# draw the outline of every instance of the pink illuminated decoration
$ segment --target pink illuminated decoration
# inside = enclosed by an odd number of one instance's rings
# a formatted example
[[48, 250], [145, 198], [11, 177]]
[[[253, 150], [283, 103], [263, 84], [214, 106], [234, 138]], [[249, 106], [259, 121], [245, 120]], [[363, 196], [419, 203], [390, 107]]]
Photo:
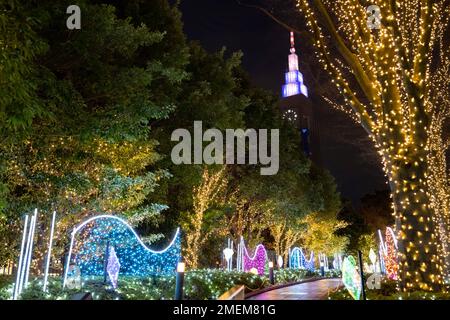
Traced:
[[267, 253], [265, 247], [261, 244], [257, 245], [252, 255], [250, 255], [245, 245], [243, 238], [241, 238], [241, 242], [240, 247], [242, 248], [241, 252], [242, 256], [243, 270], [245, 272], [249, 272], [253, 269], [257, 270], [259, 275], [264, 275], [267, 261], [268, 261], [267, 257]]
[[295, 49], [294, 34], [292, 31], [290, 34], [290, 44], [291, 42], [290, 54], [288, 57], [288, 64], [289, 70], [285, 74], [285, 79], [286, 83], [282, 88], [282, 96], [285, 97], [293, 96], [298, 94], [302, 94], [308, 98], [308, 91], [306, 87], [303, 82], [303, 76], [299, 69], [298, 57]]
[[393, 280], [398, 280], [397, 274], [399, 266], [397, 260], [397, 239], [391, 227], [387, 227], [386, 232], [385, 247], [386, 249], [385, 256], [384, 256], [386, 272], [389, 278]]
[[388, 277], [393, 280], [398, 280], [398, 271], [399, 267], [397, 259], [397, 239], [395, 234], [392, 228], [388, 227], [386, 229], [385, 238], [384, 242], [380, 230], [378, 230], [379, 235], [380, 239], [380, 244], [381, 250], [380, 248], [382, 266]]

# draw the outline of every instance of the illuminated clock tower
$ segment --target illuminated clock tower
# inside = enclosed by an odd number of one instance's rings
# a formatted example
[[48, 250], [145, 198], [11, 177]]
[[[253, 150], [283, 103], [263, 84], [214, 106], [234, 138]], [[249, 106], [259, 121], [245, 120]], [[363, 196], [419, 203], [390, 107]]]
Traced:
[[316, 163], [320, 162], [320, 151], [318, 129], [314, 121], [314, 116], [312, 103], [308, 96], [308, 90], [304, 82], [303, 75], [299, 70], [298, 57], [296, 53], [294, 39], [294, 33], [290, 32], [290, 42], [291, 46], [288, 58], [288, 69], [285, 75], [285, 83], [282, 87], [282, 97], [280, 103], [280, 107], [283, 118], [292, 122], [299, 131], [301, 137], [302, 151]]

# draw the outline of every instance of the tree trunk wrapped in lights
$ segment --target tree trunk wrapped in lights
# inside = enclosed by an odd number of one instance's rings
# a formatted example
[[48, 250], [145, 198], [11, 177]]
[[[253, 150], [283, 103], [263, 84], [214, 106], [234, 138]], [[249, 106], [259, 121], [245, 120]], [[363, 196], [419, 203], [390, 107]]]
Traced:
[[287, 266], [289, 259], [289, 249], [293, 247], [301, 238], [300, 232], [294, 228], [290, 228], [288, 220], [280, 217], [270, 225], [270, 230], [272, 235], [274, 239], [274, 248], [277, 256], [283, 256], [284, 266]]
[[330, 75], [346, 102], [342, 105], [334, 102], [340, 109], [344, 109], [362, 125], [374, 142], [381, 156], [385, 172], [388, 178], [393, 200], [399, 249], [399, 276], [402, 290], [439, 290], [442, 286], [444, 273], [449, 269], [446, 264], [449, 223], [449, 194], [448, 171], [446, 167], [445, 150], [449, 145], [442, 138], [442, 130], [450, 112], [449, 86], [450, 82], [450, 49], [444, 34], [449, 28], [450, 9], [444, 1], [418, 0], [380, 0], [373, 3], [379, 6], [381, 14], [381, 24], [379, 29], [370, 29], [371, 13], [366, 13], [366, 5], [372, 4], [355, 0], [298, 0], [297, 6], [301, 11], [313, 36], [318, 58]]
[[223, 201], [223, 194], [227, 185], [227, 167], [223, 166], [219, 171], [214, 172], [206, 167], [203, 170], [201, 184], [193, 190], [193, 213], [189, 213], [185, 218], [182, 228], [186, 235], [184, 246], [184, 257], [189, 267], [192, 269], [198, 268], [199, 255], [204, 244], [215, 231], [208, 226], [207, 211], [215, 204]]

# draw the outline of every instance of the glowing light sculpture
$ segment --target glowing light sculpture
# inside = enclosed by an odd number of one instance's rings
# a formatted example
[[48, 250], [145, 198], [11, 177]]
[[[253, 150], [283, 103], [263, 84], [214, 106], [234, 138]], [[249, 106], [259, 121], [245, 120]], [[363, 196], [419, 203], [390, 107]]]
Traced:
[[280, 255], [278, 255], [277, 262], [278, 267], [280, 270], [283, 266], [283, 257]]
[[379, 252], [380, 268], [382, 273], [385, 274], [386, 274], [386, 270], [385, 266], [384, 255], [386, 251], [382, 234], [381, 235], [381, 230], [378, 230], [379, 240], [380, 238]]
[[28, 285], [29, 275], [33, 252], [33, 248], [35, 229], [37, 218], [37, 210], [36, 208], [32, 217], [31, 222], [29, 233], [27, 250], [26, 253], [25, 266], [23, 270], [24, 271], [23, 275], [24, 279], [22, 283], [22, 286], [26, 288]]
[[50, 233], [49, 246], [47, 256], [45, 271], [44, 278], [44, 283], [43, 290], [45, 293], [47, 289], [48, 277], [48, 273], [50, 264], [51, 256], [51, 252], [53, 239], [54, 231], [54, 227], [56, 215], [56, 213], [54, 210], [52, 217], [51, 229]]
[[227, 264], [226, 270], [229, 271], [233, 270], [232, 269], [232, 262], [233, 264], [232, 258], [234, 254], [233, 245], [233, 241], [230, 239], [228, 239], [227, 246], [228, 247], [223, 250], [223, 254]]
[[384, 242], [380, 230], [378, 230], [379, 235], [380, 239], [381, 265], [385, 272], [388, 277], [393, 280], [398, 280], [398, 271], [399, 267], [397, 259], [397, 240], [394, 232], [392, 228], [388, 227], [387, 226], [385, 236], [385, 240]]
[[65, 287], [69, 266], [74, 265], [79, 267], [82, 276], [101, 276], [104, 274], [105, 248], [107, 243], [114, 248], [114, 252], [118, 263], [120, 263], [120, 274], [130, 276], [146, 276], [156, 274], [171, 274], [175, 273], [176, 267], [181, 255], [181, 241], [179, 227], [177, 230], [171, 242], [165, 249], [157, 251], [148, 248], [128, 223], [124, 220], [116, 216], [108, 215], [100, 215], [88, 219], [73, 229], [71, 237], [70, 247], [66, 263], [63, 283], [63, 287]]
[[256, 269], [259, 275], [265, 275], [266, 264], [268, 261], [267, 253], [265, 247], [261, 244], [257, 245], [252, 256], [250, 256], [244, 242], [243, 238], [241, 237], [240, 249], [239, 252], [242, 256], [240, 260], [242, 264], [243, 270], [245, 272], [251, 272], [252, 269]]
[[376, 265], [377, 260], [377, 256], [375, 252], [372, 248], [370, 248], [369, 255], [369, 260], [370, 260], [372, 264], [371, 265], [371, 272], [377, 272], [377, 263]]
[[81, 272], [79, 267], [75, 265], [70, 265], [68, 271], [66, 275], [65, 284], [66, 287], [70, 289], [77, 289], [77, 290], [81, 289], [82, 284], [81, 277]]
[[335, 253], [332, 265], [333, 263], [333, 268], [339, 270], [343, 269], [342, 268], [342, 263], [343, 263], [342, 259], [342, 255], [339, 253]]
[[21, 247], [19, 259], [17, 274], [13, 294], [13, 300], [16, 300], [18, 295], [20, 294], [19, 291], [20, 282], [22, 271], [22, 266], [24, 254], [26, 235], [26, 234], [28, 223], [29, 216], [27, 215], [25, 216], [24, 227], [22, 237]]
[[344, 285], [350, 294], [355, 300], [359, 300], [362, 291], [361, 284], [361, 277], [356, 267], [356, 262], [352, 255], [344, 258], [342, 269], [342, 280]]
[[310, 252], [310, 256], [309, 260], [307, 259], [306, 258], [302, 248], [296, 247], [294, 247], [290, 252], [290, 267], [296, 269], [306, 269], [312, 271], [316, 270], [315, 269], [314, 260], [314, 252], [312, 251]]
[[320, 266], [323, 266], [325, 272], [329, 271], [329, 263], [327, 255], [322, 253], [319, 253], [318, 258]]
[[397, 275], [399, 267], [397, 260], [397, 240], [393, 231], [390, 227], [386, 227], [385, 250], [384, 261], [385, 265], [386, 273], [389, 278], [393, 280], [397, 280], [399, 275]]
[[28, 215], [25, 216], [24, 228], [22, 237], [21, 248], [17, 273], [16, 280], [13, 291], [13, 299], [16, 300], [21, 293], [24, 287], [27, 287], [31, 262], [32, 262], [32, 255], [34, 238], [35, 228], [37, 217], [37, 209], [35, 209], [33, 214], [30, 220]]
[[107, 272], [113, 287], [115, 290], [117, 288], [118, 274], [119, 276], [120, 267], [120, 263], [117, 257], [114, 247], [110, 247], [109, 250], [108, 260], [107, 267]]

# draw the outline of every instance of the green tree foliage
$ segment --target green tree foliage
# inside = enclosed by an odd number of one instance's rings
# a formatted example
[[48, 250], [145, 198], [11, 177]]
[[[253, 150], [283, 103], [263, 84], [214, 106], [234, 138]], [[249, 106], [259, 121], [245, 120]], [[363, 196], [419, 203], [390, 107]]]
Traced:
[[189, 43], [189, 63], [186, 68], [189, 78], [182, 83], [181, 89], [177, 97], [178, 101], [175, 111], [168, 119], [158, 121], [153, 124], [156, 139], [160, 142], [159, 151], [166, 157], [158, 163], [161, 168], [167, 168], [172, 173], [173, 177], [162, 185], [158, 193], [154, 195], [156, 201], [167, 203], [168, 207], [166, 225], [171, 229], [173, 224], [180, 223], [179, 218], [180, 213], [192, 212], [193, 203], [192, 194], [192, 189], [201, 183], [203, 169], [202, 165], [174, 165], [170, 158], [171, 151], [176, 142], [171, 142], [171, 134], [175, 129], [184, 128], [190, 131], [193, 138], [193, 121], [202, 121], [203, 129], [216, 128], [223, 129], [244, 127], [243, 111], [248, 103], [248, 97], [234, 93], [238, 84], [235, 77], [236, 71], [240, 64], [241, 53], [234, 53], [229, 57], [225, 57], [225, 49], [215, 53], [208, 53], [197, 42]]
[[[68, 1], [11, 1], [0, 6], [0, 137], [0, 236], [4, 244], [0, 248], [0, 263], [15, 257], [20, 233], [21, 216], [35, 207], [41, 208], [38, 243], [45, 243], [50, 212], [55, 209], [59, 213], [54, 254], [61, 258], [67, 244], [67, 230], [82, 219], [98, 212], [123, 213], [151, 242], [159, 238], [155, 225], [162, 234], [193, 221], [191, 214], [200, 213], [192, 193], [207, 182], [202, 177], [203, 165], [174, 165], [169, 156], [175, 143], [170, 140], [173, 130], [184, 127], [192, 132], [193, 121], [203, 121], [203, 129], [216, 128], [223, 130], [229, 128], [280, 129], [280, 170], [276, 176], [261, 176], [258, 166], [231, 165], [227, 170], [227, 185], [219, 202], [203, 207], [201, 232], [208, 231], [208, 237], [199, 242], [199, 266], [211, 266], [218, 261], [217, 250], [228, 236], [236, 239], [243, 234], [250, 243], [260, 241], [274, 247], [273, 223], [283, 221], [295, 239], [304, 227], [302, 219], [312, 213], [322, 218], [333, 217], [341, 205], [333, 178], [303, 155], [298, 132], [280, 117], [276, 96], [253, 86], [240, 66], [242, 53], [228, 53], [225, 49], [210, 54], [197, 43], [187, 43], [183, 33], [180, 11], [165, 0], [146, 1], [142, 0], [78, 1], [82, 14], [82, 30], [67, 30], [66, 25]], [[35, 262], [39, 262], [45, 249], [40, 251]], [[208, 167], [213, 174], [218, 168]], [[165, 209], [164, 220], [159, 213]]]
[[311, 214], [302, 219], [305, 224], [305, 229], [301, 236], [303, 242], [306, 248], [317, 253], [323, 253], [330, 256], [336, 253], [343, 253], [348, 244], [348, 237], [337, 235], [337, 231], [345, 227], [348, 223], [330, 216], [324, 218], [315, 214]]
[[[188, 55], [174, 46], [172, 50], [164, 26], [152, 26], [126, 18], [117, 18], [115, 7], [86, 1], [78, 1], [82, 14], [82, 29], [69, 31], [66, 27], [68, 1], [39, 1], [39, 6], [26, 2], [2, 12], [8, 21], [1, 25], [6, 30], [0, 43], [7, 43], [1, 58], [8, 69], [0, 69], [7, 77], [2, 77], [1, 91], [9, 91], [10, 98], [2, 96], [0, 108], [2, 129], [15, 130], [25, 127], [20, 138], [1, 145], [4, 170], [1, 181], [8, 186], [7, 202], [3, 212], [2, 228], [7, 229], [14, 225], [16, 232], [18, 218], [35, 206], [44, 211], [39, 220], [47, 221], [45, 214], [56, 208], [59, 220], [56, 242], [66, 240], [65, 229], [94, 212], [118, 212], [128, 216], [134, 224], [157, 223], [163, 206], [148, 202], [147, 197], [169, 173], [165, 169], [150, 170], [150, 167], [161, 158], [155, 149], [157, 142], [151, 138], [150, 122], [167, 117], [173, 109], [178, 84], [187, 76], [184, 67]], [[33, 113], [24, 109], [19, 118], [16, 106], [32, 107]], [[161, 17], [172, 12], [167, 5], [160, 10]], [[18, 27], [24, 18], [31, 23], [22, 30]], [[3, 86], [3, 82], [18, 88], [18, 92]], [[7, 251], [17, 243], [13, 242], [0, 249]]]
[[388, 191], [377, 191], [372, 194], [368, 194], [361, 198], [361, 204], [357, 207], [353, 206], [349, 201], [345, 201], [343, 208], [339, 213], [338, 217], [349, 224], [337, 233], [349, 237], [348, 250], [354, 254], [359, 250], [365, 252], [370, 250], [371, 245], [376, 252], [374, 243], [378, 243], [377, 229], [381, 229], [383, 235], [387, 226], [393, 227], [394, 222], [394, 218], [392, 214], [392, 203]]
[[370, 232], [375, 233], [379, 229], [384, 230], [388, 226], [393, 226], [395, 221], [393, 213], [392, 202], [390, 196], [389, 191], [377, 191], [372, 194], [368, 194], [361, 198], [361, 204], [360, 211], [365, 223], [370, 231]]

